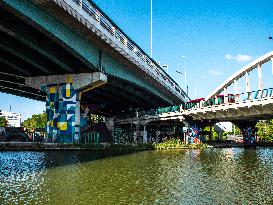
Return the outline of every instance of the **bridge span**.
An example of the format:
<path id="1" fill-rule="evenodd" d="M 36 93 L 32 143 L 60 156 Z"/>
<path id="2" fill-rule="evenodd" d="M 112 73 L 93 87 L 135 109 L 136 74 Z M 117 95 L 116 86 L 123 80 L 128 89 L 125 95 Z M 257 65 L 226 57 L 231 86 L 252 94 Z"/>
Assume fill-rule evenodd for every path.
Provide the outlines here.
<path id="1" fill-rule="evenodd" d="M 88 111 L 109 117 L 117 115 L 122 112 L 127 112 L 138 108 L 149 109 L 158 106 L 168 106 L 185 102 L 189 99 L 185 93 L 171 77 L 131 39 L 96 5 L 90 0 L 1 0 L 0 6 L 0 91 L 37 100 L 46 101 L 46 110 L 48 118 L 47 127 L 48 135 L 54 142 L 59 135 L 69 142 L 77 140 L 79 134 L 81 118 L 86 115 Z"/>
<path id="2" fill-rule="evenodd" d="M 181 122 L 182 124 L 195 124 L 202 128 L 208 125 L 211 125 L 223 121 L 230 121 L 237 125 L 241 130 L 249 128 L 255 131 L 255 126 L 258 120 L 273 119 L 273 88 L 262 88 L 262 66 L 267 63 L 271 63 L 272 69 L 273 72 L 273 53 L 272 51 L 258 58 L 241 69 L 226 80 L 221 85 L 205 98 L 193 100 L 181 105 L 155 109 L 155 110 L 144 111 L 136 114 L 135 116 L 127 118 L 124 116 L 116 120 L 116 124 L 128 124 L 126 123 L 138 124 L 147 126 L 149 123 L 165 121 L 174 122 L 174 121 Z M 250 86 L 249 71 L 258 70 L 258 84 L 259 90 L 254 91 L 250 91 Z M 246 77 L 246 85 L 245 92 L 240 93 L 238 90 L 238 86 L 237 82 L 241 77 Z M 234 85 L 234 93 L 227 93 L 227 87 L 232 85 Z"/>

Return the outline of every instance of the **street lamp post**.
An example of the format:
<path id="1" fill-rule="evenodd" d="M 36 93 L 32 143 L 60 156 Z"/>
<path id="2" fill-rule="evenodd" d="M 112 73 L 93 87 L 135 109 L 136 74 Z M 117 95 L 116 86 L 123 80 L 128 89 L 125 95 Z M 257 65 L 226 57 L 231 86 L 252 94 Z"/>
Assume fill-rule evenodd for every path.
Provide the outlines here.
<path id="1" fill-rule="evenodd" d="M 178 73 L 184 76 L 185 76 L 185 83 L 186 91 L 187 97 L 188 95 L 188 87 L 186 79 L 186 71 L 185 69 L 185 74 L 179 71 L 175 71 Z"/>
<path id="2" fill-rule="evenodd" d="M 150 19 L 150 43 L 151 49 L 150 47 L 151 51 L 150 50 L 151 54 L 151 59 L 153 56 L 153 5 L 152 0 L 151 0 L 151 4 L 150 8 L 151 6 L 150 16 L 151 14 Z"/>

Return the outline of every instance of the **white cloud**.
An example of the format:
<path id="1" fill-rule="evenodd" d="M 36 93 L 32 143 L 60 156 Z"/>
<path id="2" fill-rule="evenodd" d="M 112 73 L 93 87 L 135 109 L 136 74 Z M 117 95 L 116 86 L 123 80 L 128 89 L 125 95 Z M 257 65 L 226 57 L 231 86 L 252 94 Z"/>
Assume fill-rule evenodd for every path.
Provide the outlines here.
<path id="1" fill-rule="evenodd" d="M 213 69 L 209 69 L 208 72 L 210 75 L 217 76 L 221 75 L 221 72 L 218 70 Z"/>
<path id="2" fill-rule="evenodd" d="M 252 57 L 247 55 L 238 54 L 237 56 L 233 56 L 229 54 L 228 53 L 225 57 L 226 60 L 234 60 L 238 62 L 247 62 L 252 60 Z"/>

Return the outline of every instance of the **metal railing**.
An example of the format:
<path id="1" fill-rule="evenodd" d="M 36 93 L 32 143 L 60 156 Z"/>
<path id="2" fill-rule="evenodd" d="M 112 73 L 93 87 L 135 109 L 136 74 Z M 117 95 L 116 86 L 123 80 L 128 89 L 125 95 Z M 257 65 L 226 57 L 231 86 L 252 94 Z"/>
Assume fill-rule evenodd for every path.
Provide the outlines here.
<path id="1" fill-rule="evenodd" d="M 176 106 L 162 107 L 161 107 L 157 109 L 153 109 L 146 111 L 139 111 L 138 113 L 124 114 L 118 117 L 118 120 L 122 120 L 139 117 L 139 118 L 155 116 L 159 116 L 161 114 L 174 112 L 178 112 L 182 113 L 186 110 L 190 110 L 195 109 L 208 107 L 217 106 L 228 104 L 233 104 L 244 103 L 249 101 L 253 101 L 262 100 L 266 98 L 273 98 L 273 88 L 269 88 L 267 89 L 266 89 L 236 94 L 228 94 L 225 99 L 224 95 L 223 95 L 207 100 L 208 101 L 203 100 L 196 102 L 188 102 L 184 104 Z"/>
<path id="2" fill-rule="evenodd" d="M 165 71 L 136 44 L 111 21 L 110 18 L 105 15 L 93 2 L 86 0 L 71 0 L 75 3 L 92 18 L 111 35 L 121 42 L 121 44 L 129 50 L 137 57 L 155 71 L 154 73 L 175 93 L 179 93 L 182 98 L 187 100 L 189 99 L 185 92 L 181 89 L 178 85 Z"/>
<path id="3" fill-rule="evenodd" d="M 244 93 L 240 93 L 232 95 L 230 94 L 225 96 L 223 95 L 212 98 L 206 101 L 194 102 L 190 102 L 186 103 L 184 108 L 185 110 L 201 108 L 203 107 L 216 106 L 227 104 L 239 103 L 243 102 L 260 100 L 271 97 L 273 97 L 273 88 L 268 88 L 266 89 L 258 90 Z"/>

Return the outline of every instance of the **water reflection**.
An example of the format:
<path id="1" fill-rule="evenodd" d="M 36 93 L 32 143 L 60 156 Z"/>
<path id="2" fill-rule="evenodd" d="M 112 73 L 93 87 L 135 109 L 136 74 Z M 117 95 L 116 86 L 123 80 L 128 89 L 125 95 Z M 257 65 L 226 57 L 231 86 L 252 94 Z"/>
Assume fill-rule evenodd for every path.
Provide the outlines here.
<path id="1" fill-rule="evenodd" d="M 189 150 L 173 151 L 150 151 L 112 157 L 104 154 L 97 154 L 85 152 L 0 152 L 0 204 L 272 204 L 273 178 L 273 150 L 269 148 L 246 149 L 236 148 L 226 149 Z"/>

